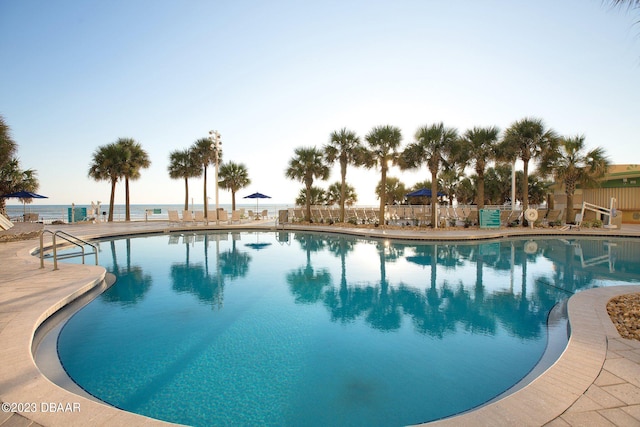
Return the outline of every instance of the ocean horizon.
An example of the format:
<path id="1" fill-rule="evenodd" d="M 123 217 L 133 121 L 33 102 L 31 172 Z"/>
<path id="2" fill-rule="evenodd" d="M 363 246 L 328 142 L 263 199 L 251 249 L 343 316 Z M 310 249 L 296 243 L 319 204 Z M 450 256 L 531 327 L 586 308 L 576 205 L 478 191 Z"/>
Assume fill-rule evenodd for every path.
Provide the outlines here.
<path id="1" fill-rule="evenodd" d="M 24 205 L 20 204 L 5 205 L 8 217 L 12 220 L 22 220 L 23 213 L 37 213 L 40 221 L 46 223 L 57 221 L 69 222 L 69 210 L 73 207 L 69 205 L 46 205 L 38 202 Z M 184 204 L 130 204 L 131 221 L 156 220 L 168 220 L 168 210 L 176 210 L 181 213 L 184 208 Z M 266 203 L 262 200 L 257 204 L 259 212 L 266 209 L 269 217 L 275 217 L 278 210 L 293 208 L 295 204 L 282 204 Z M 114 209 L 114 221 L 125 221 L 125 204 L 115 204 Z M 251 203 L 236 203 L 236 209 L 256 210 L 256 202 Z M 99 212 L 102 218 L 107 219 L 109 207 L 108 203 L 100 205 Z M 189 211 L 204 211 L 204 204 L 189 204 Z M 91 212 L 92 204 L 75 204 L 76 212 L 80 209 L 85 208 L 88 214 Z M 219 208 L 231 213 L 231 203 L 227 204 L 219 204 Z M 215 204 L 210 203 L 208 208 L 209 212 L 215 210 Z"/>

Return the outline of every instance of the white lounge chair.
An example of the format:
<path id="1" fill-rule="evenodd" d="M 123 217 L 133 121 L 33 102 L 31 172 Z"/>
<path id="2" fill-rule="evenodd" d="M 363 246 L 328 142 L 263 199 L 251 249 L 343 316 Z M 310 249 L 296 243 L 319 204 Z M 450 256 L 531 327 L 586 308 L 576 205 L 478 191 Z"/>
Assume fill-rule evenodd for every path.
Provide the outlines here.
<path id="1" fill-rule="evenodd" d="M 194 220 L 190 210 L 186 210 L 185 210 L 184 209 L 182 218 L 183 222 L 193 222 Z"/>
<path id="2" fill-rule="evenodd" d="M 231 219 L 231 223 L 236 222 L 241 223 L 241 212 L 238 210 L 233 210 L 232 213 Z"/>
<path id="3" fill-rule="evenodd" d="M 195 219 L 194 217 L 195 222 L 204 223 L 206 222 L 206 220 L 204 216 L 204 212 L 202 211 L 195 211 Z"/>
<path id="4" fill-rule="evenodd" d="M 3 230 L 8 230 L 14 226 L 13 222 L 11 222 L 8 218 L 1 214 L 0 215 L 0 229 Z"/>

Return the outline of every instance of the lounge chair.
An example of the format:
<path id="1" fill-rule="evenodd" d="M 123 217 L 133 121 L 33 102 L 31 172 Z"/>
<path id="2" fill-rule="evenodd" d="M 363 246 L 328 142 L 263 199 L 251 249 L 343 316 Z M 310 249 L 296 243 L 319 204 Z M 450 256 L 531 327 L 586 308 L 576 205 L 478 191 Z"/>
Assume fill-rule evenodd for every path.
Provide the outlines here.
<path id="1" fill-rule="evenodd" d="M 190 210 L 184 210 L 183 213 L 182 218 L 183 222 L 193 222 L 194 220 Z"/>
<path id="2" fill-rule="evenodd" d="M 39 215 L 36 213 L 25 213 L 23 217 L 24 218 L 24 222 L 37 222 L 39 219 Z"/>
<path id="3" fill-rule="evenodd" d="M 11 222 L 8 218 L 1 214 L 0 215 L 0 229 L 3 230 L 8 230 L 14 226 L 13 222 Z"/>
<path id="4" fill-rule="evenodd" d="M 180 219 L 177 210 L 168 210 L 168 214 L 169 222 L 180 222 Z"/>
<path id="5" fill-rule="evenodd" d="M 232 211 L 231 222 L 233 224 L 235 222 L 241 223 L 241 212 L 238 210 L 234 210 Z"/>
<path id="6" fill-rule="evenodd" d="M 204 223 L 207 221 L 204 216 L 204 212 L 202 211 L 195 211 L 195 219 L 194 217 L 195 222 Z"/>
<path id="7" fill-rule="evenodd" d="M 261 215 L 261 219 L 268 219 L 268 210 L 264 209 L 266 210 L 262 210 Z"/>
<path id="8" fill-rule="evenodd" d="M 225 210 L 222 209 L 218 211 L 218 220 L 222 222 L 227 222 L 229 221 L 228 214 L 226 210 Z"/>

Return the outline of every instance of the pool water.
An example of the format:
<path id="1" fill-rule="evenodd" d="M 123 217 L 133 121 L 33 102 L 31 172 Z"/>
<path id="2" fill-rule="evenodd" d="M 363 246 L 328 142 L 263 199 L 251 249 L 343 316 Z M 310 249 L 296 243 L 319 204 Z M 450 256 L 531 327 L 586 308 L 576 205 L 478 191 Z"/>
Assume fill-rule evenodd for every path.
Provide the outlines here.
<path id="1" fill-rule="evenodd" d="M 480 243 L 440 243 L 398 242 L 325 234 L 275 232 L 200 233 L 161 235 L 101 241 L 100 263 L 117 276 L 117 283 L 69 319 L 58 337 L 58 355 L 69 376 L 88 392 L 113 406 L 159 419 L 196 426 L 222 425 L 393 426 L 419 423 L 450 416 L 485 403 L 517 383 L 537 364 L 547 345 L 547 317 L 553 306 L 580 290 L 639 281 L 638 242 L 620 239 L 561 240 L 557 239 L 505 240 Z"/>

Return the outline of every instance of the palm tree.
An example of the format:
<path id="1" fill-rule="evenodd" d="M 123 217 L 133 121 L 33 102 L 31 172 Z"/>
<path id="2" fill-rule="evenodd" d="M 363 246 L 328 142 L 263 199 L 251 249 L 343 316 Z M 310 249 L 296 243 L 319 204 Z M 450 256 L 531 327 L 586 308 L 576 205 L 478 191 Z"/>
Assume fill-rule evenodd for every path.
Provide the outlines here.
<path id="1" fill-rule="evenodd" d="M 13 140 L 11 136 L 10 128 L 5 122 L 4 118 L 0 114 L 0 168 L 2 167 L 12 159 L 16 153 L 17 149 L 17 144 Z"/>
<path id="2" fill-rule="evenodd" d="M 542 120 L 534 118 L 525 118 L 515 122 L 505 131 L 503 139 L 499 147 L 500 155 L 504 160 L 514 161 L 519 158 L 524 164 L 523 171 L 522 194 L 523 198 L 522 203 L 523 211 L 529 207 L 528 187 L 529 161 L 533 159 L 539 159 L 543 156 L 545 152 L 551 149 L 557 139 L 556 133 L 550 129 L 546 129 Z"/>
<path id="3" fill-rule="evenodd" d="M 388 176 L 386 179 L 385 192 L 384 190 L 385 205 L 391 205 L 403 202 L 407 193 L 405 185 L 401 182 L 399 178 Z M 377 195 L 381 198 L 383 197 L 381 193 L 382 191 L 382 182 L 379 182 L 375 189 Z"/>
<path id="4" fill-rule="evenodd" d="M 130 221 L 130 201 L 129 180 L 137 180 L 140 176 L 140 169 L 147 168 L 151 165 L 147 152 L 142 148 L 141 144 L 130 138 L 119 138 L 116 143 L 124 150 L 125 160 L 123 175 L 125 180 L 125 221 Z"/>
<path id="5" fill-rule="evenodd" d="M 484 180 L 487 164 L 497 158 L 497 152 L 498 136 L 500 131 L 496 126 L 483 128 L 477 127 L 467 130 L 464 134 L 458 141 L 458 145 L 455 151 L 455 156 L 457 161 L 463 168 L 467 166 L 472 165 L 477 175 L 477 203 L 478 209 L 483 209 L 485 201 L 484 190 Z"/>
<path id="6" fill-rule="evenodd" d="M 357 201 L 357 194 L 354 187 L 345 182 L 344 187 L 343 188 L 342 182 L 335 182 L 329 186 L 326 192 L 326 200 L 328 205 L 339 204 L 342 206 L 346 205 L 350 206 L 354 205 Z"/>
<path id="7" fill-rule="evenodd" d="M 546 154 L 541 163 L 540 172 L 545 173 L 552 173 L 556 182 L 564 184 L 567 201 L 567 207 L 565 217 L 565 223 L 574 221 L 573 200 L 576 186 L 594 186 L 598 184 L 598 179 L 603 177 L 610 165 L 603 148 L 599 147 L 585 152 L 585 138 L 582 134 L 571 138 L 560 138 L 555 148 Z"/>
<path id="8" fill-rule="evenodd" d="M 111 188 L 108 221 L 112 223 L 114 209 L 115 191 L 117 180 L 124 176 L 126 168 L 126 154 L 121 144 L 111 143 L 97 148 L 93 155 L 92 163 L 90 165 L 88 176 L 97 181 L 111 181 Z"/>
<path id="9" fill-rule="evenodd" d="M 168 169 L 170 178 L 175 179 L 184 179 L 185 187 L 185 197 L 184 210 L 188 210 L 188 202 L 189 198 L 188 181 L 189 178 L 198 177 L 202 174 L 201 166 L 189 148 L 185 150 L 177 150 L 170 153 L 170 162 Z"/>
<path id="10" fill-rule="evenodd" d="M 196 160 L 201 166 L 203 170 L 204 182 L 204 214 L 205 218 L 208 218 L 208 208 L 207 185 L 207 169 L 209 165 L 215 165 L 217 159 L 219 165 L 222 160 L 222 151 L 216 154 L 216 147 L 209 138 L 201 138 L 194 142 L 191 148 Z"/>
<path id="11" fill-rule="evenodd" d="M 363 158 L 360 160 L 363 166 L 370 168 L 376 166 L 380 167 L 381 173 L 381 191 L 379 195 L 380 201 L 379 226 L 384 226 L 384 219 L 385 211 L 387 171 L 390 163 L 397 163 L 399 155 L 398 150 L 402 137 L 400 129 L 389 125 L 382 126 L 375 127 L 365 136 L 368 146 L 367 150 L 363 150 Z"/>
<path id="12" fill-rule="evenodd" d="M 360 141 L 355 132 L 343 128 L 339 131 L 335 131 L 331 133 L 329 144 L 325 145 L 324 150 L 327 162 L 331 164 L 339 159 L 341 173 L 340 204 L 340 212 L 339 221 L 344 223 L 345 211 L 345 203 L 347 199 L 346 193 L 347 191 L 346 177 L 347 167 L 350 164 L 359 164 L 362 150 Z"/>
<path id="13" fill-rule="evenodd" d="M 37 192 L 39 185 L 36 171 L 31 169 L 22 170 L 18 158 L 14 157 L 0 166 L 0 194 L 5 194 L 21 191 Z M 6 198 L 0 198 L 0 213 L 4 214 L 6 210 Z M 34 199 L 28 198 L 19 200 L 24 203 L 31 203 Z"/>
<path id="14" fill-rule="evenodd" d="M 455 142 L 457 138 L 457 129 L 447 127 L 441 122 L 430 126 L 423 126 L 416 131 L 415 137 L 416 141 L 408 146 L 403 152 L 401 166 L 403 168 L 418 168 L 422 163 L 426 163 L 431 173 L 431 226 L 435 228 L 437 219 L 436 214 L 436 209 L 438 185 L 437 177 L 440 166 L 448 164 L 447 157 L 455 146 Z"/>
<path id="15" fill-rule="evenodd" d="M 295 204 L 299 206 L 306 205 L 308 200 L 310 205 L 321 205 L 325 204 L 326 200 L 326 195 L 325 191 L 321 188 L 316 186 L 312 186 L 309 193 L 311 198 L 307 200 L 307 193 L 305 188 L 302 188 L 299 193 L 297 198 L 295 200 Z"/>
<path id="16" fill-rule="evenodd" d="M 476 196 L 476 190 L 477 186 L 474 186 L 472 180 L 468 177 L 464 177 L 459 183 L 456 190 L 456 198 L 459 204 L 472 204 Z"/>
<path id="17" fill-rule="evenodd" d="M 232 197 L 232 210 L 236 210 L 236 201 L 235 196 L 237 191 L 248 186 L 252 182 L 248 176 L 248 171 L 245 165 L 241 163 L 228 162 L 220 167 L 219 176 L 219 184 L 221 188 L 231 191 Z"/>
<path id="18" fill-rule="evenodd" d="M 330 174 L 330 170 L 324 161 L 323 152 L 315 147 L 300 147 L 295 149 L 295 156 L 289 161 L 289 165 L 285 172 L 285 176 L 290 179 L 301 181 L 305 185 L 306 195 L 306 205 L 305 220 L 310 222 L 311 214 L 311 189 L 314 179 L 318 178 L 322 180 L 327 180 Z"/>
<path id="19" fill-rule="evenodd" d="M 457 193 L 457 188 L 459 184 L 462 177 L 462 173 L 456 168 L 451 168 L 443 170 L 439 173 L 438 180 L 438 186 L 447 197 L 450 205 L 454 204 L 453 203 L 453 198 Z"/>

